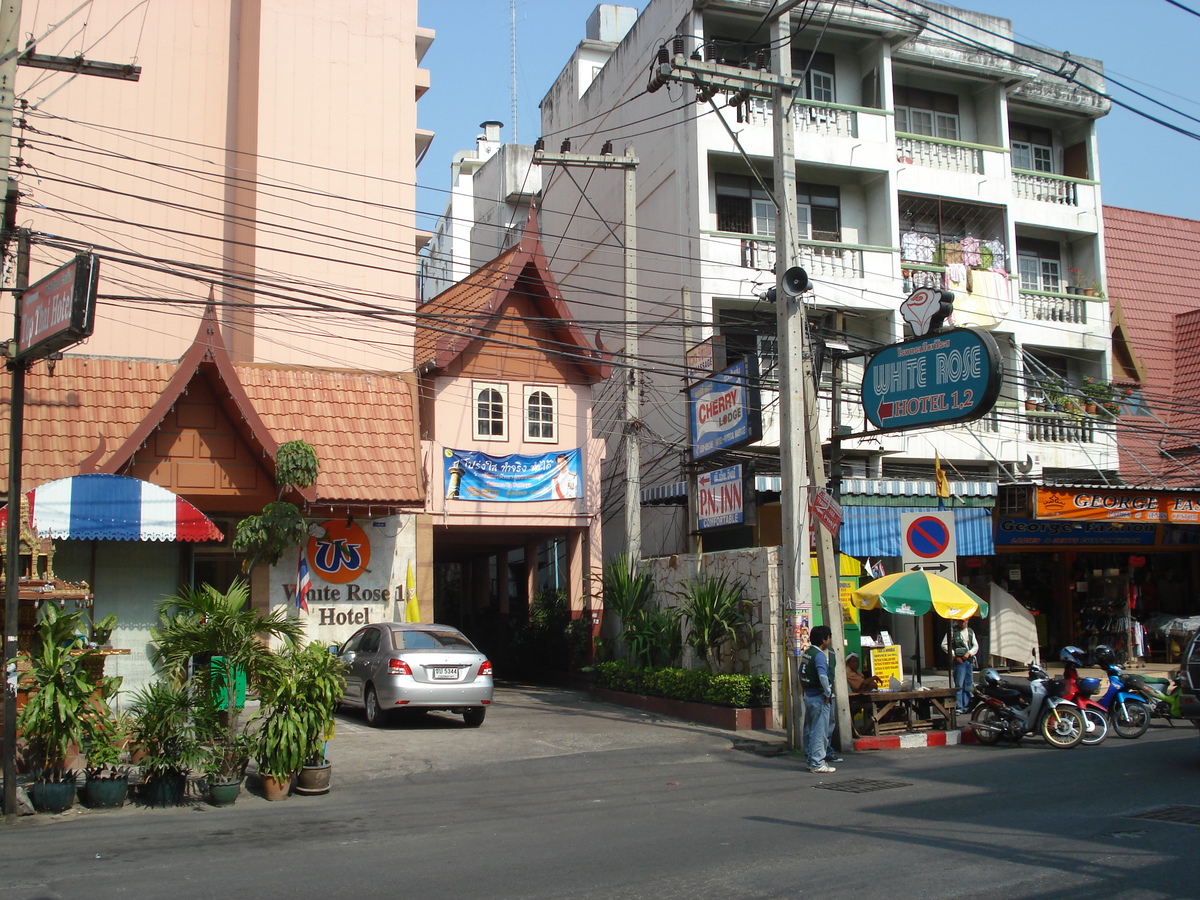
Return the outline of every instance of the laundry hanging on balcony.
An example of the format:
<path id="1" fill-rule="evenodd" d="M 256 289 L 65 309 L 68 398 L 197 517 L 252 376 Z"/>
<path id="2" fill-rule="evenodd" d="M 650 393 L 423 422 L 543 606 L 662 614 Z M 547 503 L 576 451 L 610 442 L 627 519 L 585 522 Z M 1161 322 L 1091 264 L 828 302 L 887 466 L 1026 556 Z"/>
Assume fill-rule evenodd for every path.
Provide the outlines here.
<path id="1" fill-rule="evenodd" d="M 26 493 L 29 524 L 41 538 L 153 541 L 185 541 L 194 542 L 224 539 L 222 533 L 213 522 L 189 502 L 160 486 L 127 476 L 104 474 L 86 474 L 59 479 L 40 486 Z M 0 508 L 0 527 L 7 527 L 8 506 Z"/>

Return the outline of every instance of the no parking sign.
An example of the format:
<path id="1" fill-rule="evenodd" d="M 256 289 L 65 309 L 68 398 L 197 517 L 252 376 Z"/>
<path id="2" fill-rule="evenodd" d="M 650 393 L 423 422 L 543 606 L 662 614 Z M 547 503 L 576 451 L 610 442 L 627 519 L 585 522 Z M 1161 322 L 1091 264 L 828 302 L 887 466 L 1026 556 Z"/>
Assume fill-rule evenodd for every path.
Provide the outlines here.
<path id="1" fill-rule="evenodd" d="M 907 513 L 901 515 L 902 549 L 902 563 L 905 570 L 925 569 L 953 578 L 957 553 L 953 511 L 930 511 L 929 512 Z"/>

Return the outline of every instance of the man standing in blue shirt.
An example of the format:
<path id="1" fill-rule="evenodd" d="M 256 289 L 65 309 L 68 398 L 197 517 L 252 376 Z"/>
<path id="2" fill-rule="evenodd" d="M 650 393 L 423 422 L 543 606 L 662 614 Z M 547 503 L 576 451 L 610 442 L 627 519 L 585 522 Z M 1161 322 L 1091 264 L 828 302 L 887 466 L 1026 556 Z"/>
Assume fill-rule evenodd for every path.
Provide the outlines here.
<path id="1" fill-rule="evenodd" d="M 828 626 L 820 625 L 813 628 L 810 634 L 810 645 L 803 653 L 800 660 L 799 679 L 804 692 L 805 718 L 803 730 L 804 747 L 810 772 L 822 774 L 832 773 L 837 770 L 827 761 L 833 754 L 830 741 L 832 729 L 832 699 L 833 693 L 826 652 L 831 642 L 832 633 Z"/>

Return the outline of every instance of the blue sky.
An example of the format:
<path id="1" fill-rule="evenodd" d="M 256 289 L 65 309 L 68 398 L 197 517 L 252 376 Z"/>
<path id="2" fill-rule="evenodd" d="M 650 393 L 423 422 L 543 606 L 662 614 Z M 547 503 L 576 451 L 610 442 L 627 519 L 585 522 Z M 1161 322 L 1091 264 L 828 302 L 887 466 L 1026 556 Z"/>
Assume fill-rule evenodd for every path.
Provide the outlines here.
<path id="1" fill-rule="evenodd" d="M 432 87 L 419 104 L 419 126 L 436 131 L 436 138 L 419 170 L 418 209 L 437 216 L 445 206 L 451 158 L 457 151 L 474 148 L 480 122 L 491 119 L 505 123 L 503 139 L 532 143 L 540 134 L 539 102 L 583 35 L 596 0 L 516 0 L 518 136 L 511 132 L 510 0 L 419 0 L 419 23 L 438 34 L 422 65 L 430 70 Z M 1011 19 L 1018 40 L 1101 60 L 1110 76 L 1200 120 L 1200 58 L 1195 49 L 1200 40 L 1200 17 L 1161 0 L 964 0 L 956 6 Z M 1099 125 L 1104 203 L 1200 220 L 1200 143 L 1117 107 Z M 1112 96 L 1198 133 L 1200 123 L 1181 118 L 1110 84 Z M 648 0 L 628 0 L 623 4 L 643 9 Z M 1200 0 L 1181 0 L 1185 6 L 1200 11 Z"/>

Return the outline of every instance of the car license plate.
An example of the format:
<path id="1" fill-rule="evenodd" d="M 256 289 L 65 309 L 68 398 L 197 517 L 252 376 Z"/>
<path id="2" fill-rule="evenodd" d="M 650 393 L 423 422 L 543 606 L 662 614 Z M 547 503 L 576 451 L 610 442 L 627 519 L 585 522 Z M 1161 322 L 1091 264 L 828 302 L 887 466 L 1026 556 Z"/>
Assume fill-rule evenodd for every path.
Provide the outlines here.
<path id="1" fill-rule="evenodd" d="M 449 666 L 433 667 L 433 678 L 440 680 L 452 680 L 457 679 L 459 671 L 458 667 Z"/>

